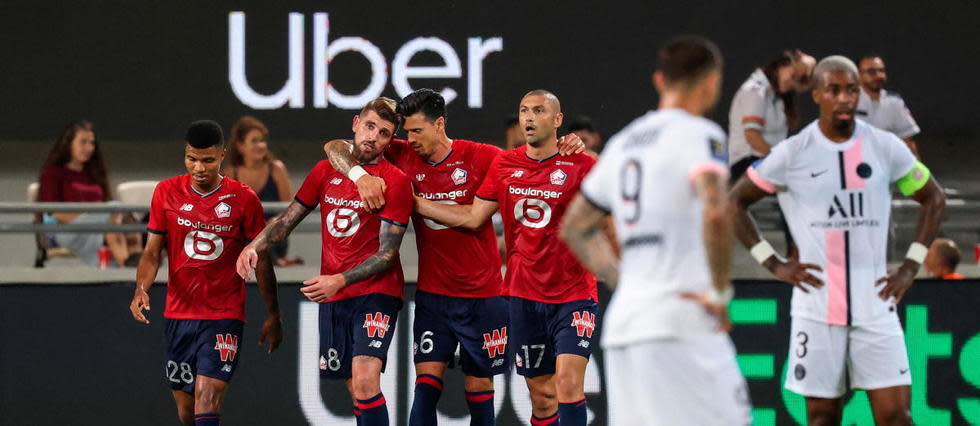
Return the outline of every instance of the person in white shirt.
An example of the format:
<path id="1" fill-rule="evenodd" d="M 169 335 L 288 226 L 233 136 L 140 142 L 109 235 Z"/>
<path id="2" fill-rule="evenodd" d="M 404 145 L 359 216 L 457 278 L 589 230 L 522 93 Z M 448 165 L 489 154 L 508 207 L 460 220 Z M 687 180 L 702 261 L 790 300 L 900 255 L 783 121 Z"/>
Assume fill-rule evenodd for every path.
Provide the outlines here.
<path id="1" fill-rule="evenodd" d="M 815 65 L 813 99 L 819 106 L 819 118 L 798 134 L 777 145 L 765 159 L 749 168 L 728 195 L 735 208 L 735 233 L 755 259 L 781 280 L 794 285 L 791 307 L 791 330 L 786 388 L 806 397 L 808 425 L 840 424 L 844 396 L 848 389 L 867 389 L 876 425 L 910 425 L 910 373 L 903 332 L 895 308 L 913 281 L 945 214 L 945 196 L 930 172 L 895 135 L 855 119 L 859 90 L 858 69 L 848 58 L 832 55 Z M 887 272 L 886 254 L 892 183 L 920 204 L 920 214 L 914 240 L 900 268 Z M 747 209 L 752 203 L 775 192 L 799 248 L 799 259 L 782 259 L 760 235 Z"/>
<path id="2" fill-rule="evenodd" d="M 763 66 L 755 70 L 736 92 L 729 110 L 728 144 L 729 162 L 733 179 L 738 179 L 753 162 L 768 154 L 772 147 L 786 138 L 791 130 L 797 128 L 799 122 L 796 93 L 807 91 L 810 74 L 815 62 L 812 56 L 806 54 L 799 50 L 791 51 L 787 50 L 766 62 Z"/>
<path id="3" fill-rule="evenodd" d="M 725 160 L 724 133 L 716 124 L 702 117 L 716 104 L 721 83 L 722 58 L 716 46 L 702 37 L 684 36 L 673 40 L 659 51 L 654 83 L 660 96 L 659 110 L 647 112 L 612 137 L 563 219 L 560 235 L 581 261 L 603 281 L 616 287 L 604 321 L 601 343 L 605 349 L 607 390 L 611 425 L 743 425 L 751 423 L 750 404 L 745 381 L 738 368 L 733 345 L 727 333 L 727 303 L 732 293 L 730 278 L 732 227 L 725 200 L 728 172 Z M 618 259 L 602 229 L 609 216 L 613 218 L 622 254 Z"/>
<path id="4" fill-rule="evenodd" d="M 887 81 L 885 64 L 880 56 L 872 54 L 861 58 L 858 64 L 861 82 L 861 91 L 856 113 L 859 118 L 878 128 L 892 133 L 904 140 L 914 154 L 919 157 L 917 146 L 913 137 L 919 133 L 920 129 L 901 96 L 897 93 L 886 91 L 884 87 Z"/>

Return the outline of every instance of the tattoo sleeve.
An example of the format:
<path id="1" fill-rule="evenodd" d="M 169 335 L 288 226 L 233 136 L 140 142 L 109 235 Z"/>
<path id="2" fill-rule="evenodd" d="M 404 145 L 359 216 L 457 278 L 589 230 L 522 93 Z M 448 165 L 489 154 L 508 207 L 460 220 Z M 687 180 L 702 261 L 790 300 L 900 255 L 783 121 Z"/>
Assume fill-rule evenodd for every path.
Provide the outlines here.
<path id="1" fill-rule="evenodd" d="M 379 251 L 358 265 L 343 273 L 347 285 L 362 281 L 391 267 L 394 263 L 405 232 L 406 232 L 406 227 L 394 224 L 386 221 L 382 221 L 379 234 L 380 244 Z"/>
<path id="2" fill-rule="evenodd" d="M 619 258 L 615 255 L 616 251 L 607 236 L 605 229 L 609 216 L 607 212 L 603 211 L 579 194 L 573 201 L 563 218 L 560 235 L 572 251 L 582 263 L 610 288 L 614 288 L 618 281 Z"/>
<path id="3" fill-rule="evenodd" d="M 282 242 L 290 234 L 297 224 L 305 218 L 312 210 L 300 204 L 294 200 L 289 205 L 287 209 L 270 221 L 255 239 L 252 243 L 255 247 L 257 251 L 263 251 L 275 246 Z"/>
<path id="4" fill-rule="evenodd" d="M 335 170 L 346 177 L 350 169 L 360 163 L 354 156 L 352 152 L 352 146 L 350 142 L 345 140 L 334 140 L 329 142 L 325 145 L 325 149 L 328 159 Z"/>

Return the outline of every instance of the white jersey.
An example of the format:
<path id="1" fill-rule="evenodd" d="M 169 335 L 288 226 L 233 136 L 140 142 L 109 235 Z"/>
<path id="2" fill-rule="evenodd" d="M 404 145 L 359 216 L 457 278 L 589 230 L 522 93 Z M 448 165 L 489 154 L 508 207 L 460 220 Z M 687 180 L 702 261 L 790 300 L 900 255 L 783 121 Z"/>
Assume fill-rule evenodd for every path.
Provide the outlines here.
<path id="1" fill-rule="evenodd" d="M 583 182 L 580 192 L 596 206 L 609 212 L 613 216 L 622 253 L 619 281 L 604 320 L 602 342 L 604 346 L 622 345 L 652 338 L 712 333 L 718 325 L 700 305 L 681 298 L 680 293 L 687 291 L 709 291 L 712 286 L 702 239 L 702 208 L 691 182 L 696 175 L 710 171 L 727 176 L 727 166 L 724 159 L 724 132 L 710 120 L 691 115 L 681 110 L 651 111 L 635 120 L 612 138 L 593 169 Z"/>
<path id="2" fill-rule="evenodd" d="M 728 142 L 729 164 L 733 164 L 750 155 L 761 157 L 762 155 L 749 146 L 744 133 L 746 129 L 754 129 L 760 131 L 764 140 L 771 146 L 783 141 L 788 136 L 788 124 L 783 100 L 775 93 L 768 79 L 761 70 L 757 69 L 742 85 L 735 94 L 729 112 Z"/>
<path id="3" fill-rule="evenodd" d="M 896 93 L 890 93 L 883 89 L 878 100 L 873 100 L 862 87 L 860 93 L 858 105 L 856 112 L 857 116 L 873 126 L 892 133 L 903 139 L 912 137 L 919 133 L 920 129 L 902 98 Z"/>
<path id="4" fill-rule="evenodd" d="M 776 146 L 770 154 L 748 170 L 747 175 L 757 186 L 768 192 L 778 192 L 778 200 L 799 250 L 800 262 L 819 265 L 823 272 L 812 272 L 824 282 L 824 286 L 806 293 L 794 287 L 791 315 L 836 325 L 869 325 L 895 315 L 893 301 L 883 301 L 878 295 L 877 280 L 887 275 L 886 254 L 891 203 L 890 185 L 910 172 L 917 161 L 905 143 L 892 134 L 857 119 L 852 139 L 842 143 L 832 142 L 823 135 L 816 121 L 791 138 Z"/>

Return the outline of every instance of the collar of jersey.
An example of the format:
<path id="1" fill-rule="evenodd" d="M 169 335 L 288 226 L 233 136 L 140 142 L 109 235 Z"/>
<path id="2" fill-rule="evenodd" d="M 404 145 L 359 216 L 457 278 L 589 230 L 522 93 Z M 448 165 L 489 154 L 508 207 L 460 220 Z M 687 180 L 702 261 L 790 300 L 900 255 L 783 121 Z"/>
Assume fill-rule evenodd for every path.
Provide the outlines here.
<path id="1" fill-rule="evenodd" d="M 552 155 L 540 160 L 538 160 L 533 158 L 528 155 L 526 149 L 524 152 L 525 157 L 531 161 L 538 163 L 543 163 L 552 159 L 558 155 L 560 154 L 557 152 Z"/>
<path id="2" fill-rule="evenodd" d="M 203 194 L 195 189 L 191 183 L 189 187 L 194 193 L 198 195 L 202 198 L 206 198 L 214 194 L 219 191 L 222 187 L 222 183 L 224 179 L 224 175 L 219 180 L 219 184 L 211 191 L 205 194 Z"/>
<path id="3" fill-rule="evenodd" d="M 443 163 L 449 159 L 452 155 L 454 151 L 452 147 L 450 149 L 443 159 L 442 159 L 437 162 L 432 163 L 434 162 L 424 161 L 431 166 L 437 166 Z"/>

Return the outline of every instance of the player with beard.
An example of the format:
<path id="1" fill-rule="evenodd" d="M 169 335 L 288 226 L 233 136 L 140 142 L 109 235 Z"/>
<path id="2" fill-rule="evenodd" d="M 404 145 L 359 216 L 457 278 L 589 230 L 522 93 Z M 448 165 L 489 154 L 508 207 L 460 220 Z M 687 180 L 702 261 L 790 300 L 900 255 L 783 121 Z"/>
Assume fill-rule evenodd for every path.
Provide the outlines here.
<path id="1" fill-rule="evenodd" d="M 319 205 L 321 211 L 322 237 L 321 275 L 305 281 L 301 290 L 309 300 L 319 303 L 320 361 L 321 378 L 345 379 L 354 403 L 358 425 L 373 426 L 389 424 L 388 408 L 380 386 L 380 376 L 384 369 L 398 314 L 401 308 L 404 283 L 398 252 L 414 204 L 411 185 L 406 176 L 381 155 L 400 123 L 394 100 L 381 97 L 367 104 L 353 119 L 354 138 L 350 145 L 354 156 L 364 168 L 387 182 L 385 197 L 390 201 L 379 211 L 372 211 L 358 195 L 356 187 L 325 160 L 318 163 L 310 173 L 286 210 L 269 224 L 242 253 L 237 264 L 239 274 L 246 277 L 252 272 L 258 255 L 284 240 L 295 226 Z"/>
<path id="2" fill-rule="evenodd" d="M 856 113 L 861 119 L 876 127 L 893 133 L 900 138 L 904 140 L 914 154 L 918 156 L 917 146 L 913 137 L 919 133 L 920 129 L 903 99 L 898 93 L 884 89 L 887 79 L 885 64 L 880 56 L 873 54 L 860 58 L 859 67 L 861 87 Z"/>
<path id="3" fill-rule="evenodd" d="M 156 186 L 150 206 L 147 243 L 137 269 L 136 290 L 130 306 L 131 313 L 137 321 L 149 324 L 143 310 L 150 310 L 148 290 L 152 285 L 160 265 L 163 248 L 167 246 L 169 275 L 165 311 L 166 372 L 182 425 L 219 425 L 222 400 L 240 358 L 245 305 L 245 281 L 233 272 L 233 265 L 242 248 L 263 229 L 265 221 L 261 204 L 256 194 L 246 185 L 219 174 L 225 151 L 221 127 L 213 121 L 198 121 L 191 124 L 185 136 L 184 161 L 188 173 L 162 181 Z M 264 254 L 255 259 L 256 278 L 269 314 L 263 325 L 259 343 L 269 342 L 270 354 L 283 340 L 274 272 L 270 258 Z"/>
<path id="4" fill-rule="evenodd" d="M 508 318 L 506 301 L 502 297 L 500 259 L 492 226 L 487 223 L 474 230 L 447 227 L 416 214 L 413 218 L 419 257 L 419 269 L 413 329 L 416 384 L 409 425 L 431 425 L 437 422 L 436 406 L 442 391 L 444 373 L 459 347 L 461 367 L 465 375 L 464 387 L 473 425 L 491 425 L 495 423 L 493 376 L 507 372 L 506 351 Z M 399 101 L 397 112 L 403 117 L 407 140 L 393 140 L 385 150 L 385 157 L 409 176 L 419 197 L 445 204 L 471 204 L 493 160 L 501 150 L 495 146 L 448 137 L 446 130 L 447 116 L 445 99 L 433 89 L 419 89 Z M 345 175 L 359 163 L 351 154 L 349 144 L 341 139 L 325 143 L 324 148 L 334 168 Z M 383 186 L 383 179 L 364 174 L 357 184 Z M 569 138 L 563 146 L 568 149 L 583 149 L 584 144 L 577 138 Z"/>
<path id="5" fill-rule="evenodd" d="M 895 308 L 913 281 L 944 216 L 946 198 L 929 171 L 897 136 L 854 118 L 860 90 L 857 67 L 849 59 L 835 55 L 821 60 L 814 69 L 813 101 L 819 105 L 819 118 L 796 135 L 775 146 L 769 155 L 750 168 L 729 194 L 736 211 L 736 234 L 755 259 L 779 279 L 793 285 L 791 335 L 786 388 L 806 397 L 808 425 L 840 424 L 844 393 L 850 388 L 867 390 L 876 425 L 909 425 L 910 389 L 911 380 L 903 332 Z M 888 273 L 886 258 L 892 182 L 900 192 L 921 204 L 913 243 L 900 267 Z M 799 247 L 799 260 L 780 258 L 759 233 L 747 209 L 752 203 L 775 192 Z"/>
<path id="6" fill-rule="evenodd" d="M 597 309 L 596 280 L 575 258 L 564 243 L 557 238 L 558 225 L 568 205 L 577 192 L 581 181 L 595 163 L 593 158 L 583 153 L 560 157 L 556 129 L 562 124 L 563 116 L 558 98 L 546 90 L 533 90 L 522 98 L 519 110 L 520 123 L 527 139 L 527 145 L 499 154 L 493 162 L 471 205 L 447 205 L 417 197 L 417 212 L 446 226 L 479 229 L 487 223 L 499 206 L 503 216 L 508 254 L 504 288 L 509 297 L 510 321 L 508 340 L 514 350 L 518 373 L 525 377 L 531 395 L 534 425 L 557 424 L 559 416 L 563 425 L 586 425 L 587 411 L 584 390 L 584 375 L 591 352 Z"/>

